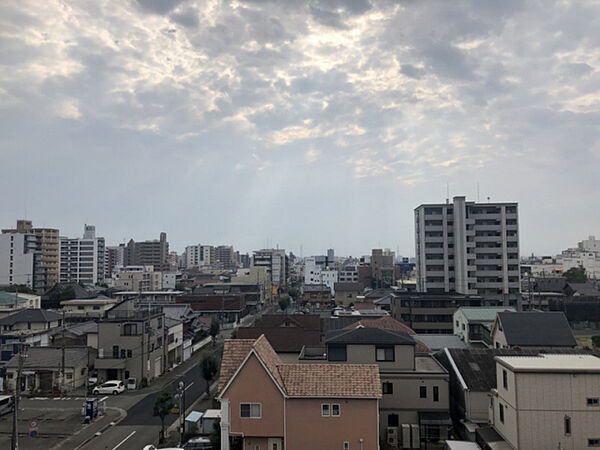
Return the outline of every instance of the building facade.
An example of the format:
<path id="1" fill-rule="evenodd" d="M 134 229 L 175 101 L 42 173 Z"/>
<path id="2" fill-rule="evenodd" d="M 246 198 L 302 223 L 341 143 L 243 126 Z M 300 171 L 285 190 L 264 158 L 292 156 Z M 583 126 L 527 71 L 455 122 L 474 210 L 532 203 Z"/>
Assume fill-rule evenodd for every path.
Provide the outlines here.
<path id="1" fill-rule="evenodd" d="M 262 249 L 254 252 L 253 261 L 253 266 L 258 267 L 266 267 L 271 277 L 271 281 L 273 285 L 278 287 L 286 285 L 288 280 L 289 274 L 288 258 L 284 249 Z"/>
<path id="2" fill-rule="evenodd" d="M 421 205 L 415 209 L 415 235 L 417 291 L 422 292 L 453 292 L 502 299 L 504 305 L 515 304 L 520 298 L 518 203 L 483 203 L 467 202 L 465 197 L 454 197 L 453 203 Z"/>
<path id="3" fill-rule="evenodd" d="M 169 256 L 169 245 L 167 239 L 167 233 L 161 232 L 158 240 L 154 240 L 139 242 L 135 242 L 132 238 L 127 244 L 124 251 L 124 263 L 126 266 L 131 265 L 152 265 L 155 271 L 171 271 L 171 266 Z"/>
<path id="4" fill-rule="evenodd" d="M 41 249 L 41 238 L 32 234 L 10 233 L 0 235 L 0 285 L 25 285 L 37 291 L 43 291 L 47 286 L 47 273 L 46 268 L 43 263 L 43 257 Z"/>
<path id="5" fill-rule="evenodd" d="M 85 225 L 84 234 L 83 238 L 72 238 L 60 237 L 60 283 L 74 282 L 92 285 L 103 282 L 105 274 L 105 240 L 101 237 L 96 237 L 95 232 L 95 227 L 90 225 Z"/>

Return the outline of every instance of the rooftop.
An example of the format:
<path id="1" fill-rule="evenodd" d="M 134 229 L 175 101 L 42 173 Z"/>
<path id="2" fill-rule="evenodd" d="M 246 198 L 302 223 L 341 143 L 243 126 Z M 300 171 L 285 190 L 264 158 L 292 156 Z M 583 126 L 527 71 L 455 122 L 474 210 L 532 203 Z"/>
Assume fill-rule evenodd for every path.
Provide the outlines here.
<path id="1" fill-rule="evenodd" d="M 506 338 L 508 345 L 515 346 L 558 347 L 575 347 L 577 343 L 564 313 L 560 312 L 499 312 L 497 316 L 502 326 L 503 332 Z"/>
<path id="2" fill-rule="evenodd" d="M 585 372 L 600 373 L 600 358 L 593 355 L 573 354 L 542 354 L 537 356 L 498 356 L 494 359 L 501 364 L 516 372 L 565 372 L 569 373 L 578 372 Z"/>
<path id="3" fill-rule="evenodd" d="M 23 368 L 60 368 L 62 365 L 62 347 L 29 347 L 26 352 L 27 357 L 23 359 Z M 72 367 L 76 366 L 78 362 L 85 358 L 87 361 L 88 353 L 88 347 L 65 347 L 65 367 Z M 19 355 L 14 355 L 6 365 L 8 367 L 18 367 Z"/>
<path id="4" fill-rule="evenodd" d="M 50 310 L 40 309 L 25 309 L 0 319 L 0 325 L 13 325 L 17 323 L 27 322 L 38 323 L 45 323 L 62 320 L 62 315 Z"/>
<path id="5" fill-rule="evenodd" d="M 511 307 L 460 307 L 455 314 L 460 312 L 465 316 L 467 320 L 474 322 L 478 321 L 481 322 L 493 322 L 495 319 L 498 312 L 502 312 L 506 311 L 515 312 L 515 309 Z"/>
<path id="6" fill-rule="evenodd" d="M 8 305 L 13 305 L 18 302 L 19 303 L 25 303 L 29 300 L 27 298 L 19 296 L 20 295 L 10 292 L 0 291 L 0 307 Z"/>
<path id="7" fill-rule="evenodd" d="M 331 331 L 327 333 L 324 341 L 327 344 L 351 344 L 362 345 L 379 344 L 402 345 L 415 345 L 415 341 L 408 333 L 401 331 L 395 331 L 377 328 L 366 328 L 362 328 L 346 329 Z"/>

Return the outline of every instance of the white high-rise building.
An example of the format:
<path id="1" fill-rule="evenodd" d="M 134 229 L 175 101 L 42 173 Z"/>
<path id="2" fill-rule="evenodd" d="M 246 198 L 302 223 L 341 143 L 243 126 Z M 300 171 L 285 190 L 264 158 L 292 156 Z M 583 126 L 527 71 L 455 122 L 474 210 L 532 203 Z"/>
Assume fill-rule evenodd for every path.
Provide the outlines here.
<path id="1" fill-rule="evenodd" d="M 60 237 L 60 282 L 79 282 L 91 285 L 104 281 L 105 269 L 105 241 L 103 237 L 97 238 L 95 235 L 95 227 L 87 225 L 85 225 L 84 234 L 84 238 L 74 238 Z"/>
<path id="2" fill-rule="evenodd" d="M 415 231 L 417 288 L 418 292 L 456 292 L 462 294 L 482 295 L 488 298 L 502 299 L 505 304 L 518 300 L 520 295 L 518 203 L 483 203 L 467 202 L 465 197 L 454 197 L 453 203 L 421 205 L 415 209 Z"/>
<path id="3" fill-rule="evenodd" d="M 46 289 L 46 269 L 43 264 L 40 237 L 32 234 L 10 233 L 10 234 L 0 234 L 0 285 L 25 285 L 32 289 L 41 290 Z"/>
<path id="4" fill-rule="evenodd" d="M 197 244 L 199 245 L 187 246 L 185 250 L 185 254 L 184 263 L 186 268 L 200 267 L 213 265 L 216 261 L 215 255 L 216 251 L 214 246 Z"/>

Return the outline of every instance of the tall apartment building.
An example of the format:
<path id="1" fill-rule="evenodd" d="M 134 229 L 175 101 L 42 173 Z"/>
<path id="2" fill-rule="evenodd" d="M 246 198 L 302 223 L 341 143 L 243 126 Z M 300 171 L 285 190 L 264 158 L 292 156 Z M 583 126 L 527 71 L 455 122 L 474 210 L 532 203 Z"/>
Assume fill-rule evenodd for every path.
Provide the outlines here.
<path id="1" fill-rule="evenodd" d="M 124 261 L 125 265 L 153 265 L 155 271 L 167 271 L 171 270 L 169 256 L 169 245 L 167 239 L 167 234 L 161 231 L 159 240 L 136 242 L 132 239 L 130 240 L 125 248 L 124 257 Z"/>
<path id="2" fill-rule="evenodd" d="M 270 275 L 273 286 L 282 286 L 287 284 L 289 270 L 287 256 L 284 249 L 264 249 L 262 250 L 254 251 L 253 260 L 253 266 L 258 267 L 266 267 L 268 272 Z"/>
<path id="3" fill-rule="evenodd" d="M 216 250 L 214 246 L 197 244 L 199 245 L 187 246 L 185 250 L 185 256 L 184 260 L 186 268 L 200 267 L 213 265 L 216 261 Z"/>
<path id="4" fill-rule="evenodd" d="M 46 275 L 46 268 L 43 264 L 41 248 L 41 238 L 32 234 L 10 233 L 0 235 L 0 285 L 25 285 L 37 291 L 41 291 L 45 290 L 47 284 Z"/>
<path id="5" fill-rule="evenodd" d="M 83 238 L 74 238 L 60 237 L 60 282 L 80 282 L 86 284 L 93 285 L 104 281 L 105 271 L 105 260 L 106 256 L 105 247 L 105 240 L 101 237 L 96 237 L 95 231 L 95 227 L 90 225 L 85 225 Z"/>
<path id="6" fill-rule="evenodd" d="M 105 278 L 111 278 L 113 274 L 116 267 L 124 265 L 124 256 L 125 246 L 123 243 L 118 246 L 112 246 L 106 247 L 105 270 Z"/>
<path id="7" fill-rule="evenodd" d="M 40 242 L 42 257 L 41 257 L 43 265 L 46 269 L 46 287 L 51 287 L 59 281 L 60 242 L 59 230 L 54 228 L 34 228 L 31 220 L 17 220 L 17 225 L 15 229 L 3 229 L 1 233 L 6 234 L 18 233 L 21 234 L 32 234 L 40 238 Z"/>
<path id="8" fill-rule="evenodd" d="M 219 265 L 226 269 L 232 269 L 237 267 L 237 264 L 234 251 L 233 246 L 217 246 L 215 249 L 216 260 L 218 261 Z"/>
<path id="9" fill-rule="evenodd" d="M 417 291 L 437 293 L 444 292 L 455 292 L 467 295 L 479 295 L 503 300 L 505 305 L 518 300 L 520 293 L 519 247 L 518 222 L 518 206 L 517 202 L 507 203 L 483 203 L 467 202 L 464 196 L 453 198 L 453 203 L 421 205 L 415 209 L 415 232 Z"/>

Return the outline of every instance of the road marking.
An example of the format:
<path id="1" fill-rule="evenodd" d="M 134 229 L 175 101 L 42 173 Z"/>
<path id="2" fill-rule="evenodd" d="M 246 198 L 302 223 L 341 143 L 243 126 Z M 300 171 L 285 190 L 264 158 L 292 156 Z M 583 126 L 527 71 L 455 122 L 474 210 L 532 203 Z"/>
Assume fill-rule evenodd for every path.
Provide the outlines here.
<path id="1" fill-rule="evenodd" d="M 195 382 L 192 382 L 188 384 L 185 388 L 185 390 L 189 389 L 194 383 Z"/>
<path id="2" fill-rule="evenodd" d="M 98 401 L 100 402 L 104 401 L 109 397 L 107 396 L 106 396 L 102 398 Z"/>
<path id="3" fill-rule="evenodd" d="M 130 434 L 118 444 L 111 450 L 115 450 L 128 440 L 128 439 L 136 433 L 136 431 L 132 431 L 131 434 Z"/>

